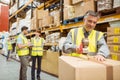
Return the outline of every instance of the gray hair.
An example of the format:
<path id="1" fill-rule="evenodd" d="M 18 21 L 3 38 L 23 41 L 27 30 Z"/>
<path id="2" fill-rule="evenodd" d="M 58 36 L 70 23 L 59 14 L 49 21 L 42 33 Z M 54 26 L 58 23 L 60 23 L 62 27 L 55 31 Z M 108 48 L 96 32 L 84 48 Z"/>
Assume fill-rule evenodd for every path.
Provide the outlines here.
<path id="1" fill-rule="evenodd" d="M 100 18 L 99 14 L 98 13 L 91 10 L 90 10 L 86 12 L 84 16 L 84 18 L 85 18 L 90 15 L 90 16 L 94 16 L 95 17 Z"/>

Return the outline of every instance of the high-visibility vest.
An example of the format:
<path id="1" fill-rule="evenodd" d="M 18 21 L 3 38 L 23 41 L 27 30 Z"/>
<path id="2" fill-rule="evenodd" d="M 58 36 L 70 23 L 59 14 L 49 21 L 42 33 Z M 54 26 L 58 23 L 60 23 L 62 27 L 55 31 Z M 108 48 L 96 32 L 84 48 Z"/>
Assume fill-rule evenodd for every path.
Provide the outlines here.
<path id="1" fill-rule="evenodd" d="M 8 48 L 8 50 L 12 50 L 12 45 L 10 41 L 7 42 Z"/>
<path id="2" fill-rule="evenodd" d="M 18 56 L 24 56 L 29 54 L 29 50 L 28 47 L 26 47 L 19 49 L 17 46 L 17 50 Z M 18 37 L 22 38 L 23 42 L 23 44 L 27 44 L 28 43 L 28 39 L 24 36 L 21 34 L 17 37 L 20 38 Z"/>
<path id="3" fill-rule="evenodd" d="M 97 51 L 97 40 L 98 42 L 103 35 L 103 33 L 95 30 L 92 30 L 88 37 L 89 43 L 88 48 L 88 52 L 92 53 L 96 53 Z M 82 39 L 85 38 L 82 26 L 81 28 L 72 29 L 71 31 L 72 35 L 72 39 L 73 43 L 77 45 L 78 46 L 80 46 Z M 81 54 L 73 53 L 69 55 L 75 56 L 79 56 Z"/>
<path id="4" fill-rule="evenodd" d="M 31 40 L 33 44 L 31 56 L 43 56 L 43 38 L 39 38 L 37 42 L 37 39 L 35 37 Z"/>

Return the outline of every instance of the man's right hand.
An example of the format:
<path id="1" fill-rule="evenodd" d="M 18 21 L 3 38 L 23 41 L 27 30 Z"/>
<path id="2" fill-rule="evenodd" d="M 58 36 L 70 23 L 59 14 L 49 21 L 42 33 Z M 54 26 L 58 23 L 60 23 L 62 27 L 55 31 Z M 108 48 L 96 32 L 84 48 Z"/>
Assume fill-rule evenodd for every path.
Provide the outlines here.
<path id="1" fill-rule="evenodd" d="M 76 47 L 76 53 L 81 54 L 83 53 L 83 45 L 81 44 L 80 46 Z"/>

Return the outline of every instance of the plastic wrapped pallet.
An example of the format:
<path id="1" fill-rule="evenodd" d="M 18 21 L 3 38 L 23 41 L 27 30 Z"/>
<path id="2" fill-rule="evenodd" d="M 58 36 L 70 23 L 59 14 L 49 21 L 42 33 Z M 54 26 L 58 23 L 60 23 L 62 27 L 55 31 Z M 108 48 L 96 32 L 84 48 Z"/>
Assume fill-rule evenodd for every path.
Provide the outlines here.
<path id="1" fill-rule="evenodd" d="M 59 59 L 59 80 L 120 80 L 120 61 L 116 61 L 108 59 L 106 61 L 102 62 L 97 62 L 96 60 L 96 62 L 88 60 L 84 60 L 79 58 L 67 56 L 61 56 Z"/>

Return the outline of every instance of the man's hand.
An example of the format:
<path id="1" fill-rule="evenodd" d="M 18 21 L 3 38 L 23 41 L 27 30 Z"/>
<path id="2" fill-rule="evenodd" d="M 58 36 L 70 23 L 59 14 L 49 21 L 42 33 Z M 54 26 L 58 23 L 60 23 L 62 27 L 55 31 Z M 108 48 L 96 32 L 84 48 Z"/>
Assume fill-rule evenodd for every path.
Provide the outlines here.
<path id="1" fill-rule="evenodd" d="M 80 46 L 76 48 L 76 53 L 81 54 L 83 53 L 83 45 L 80 45 Z"/>
<path id="2" fill-rule="evenodd" d="M 99 55 L 94 56 L 94 58 L 98 61 L 102 61 L 100 62 L 105 61 L 105 57 L 104 56 L 97 54 Z"/>

